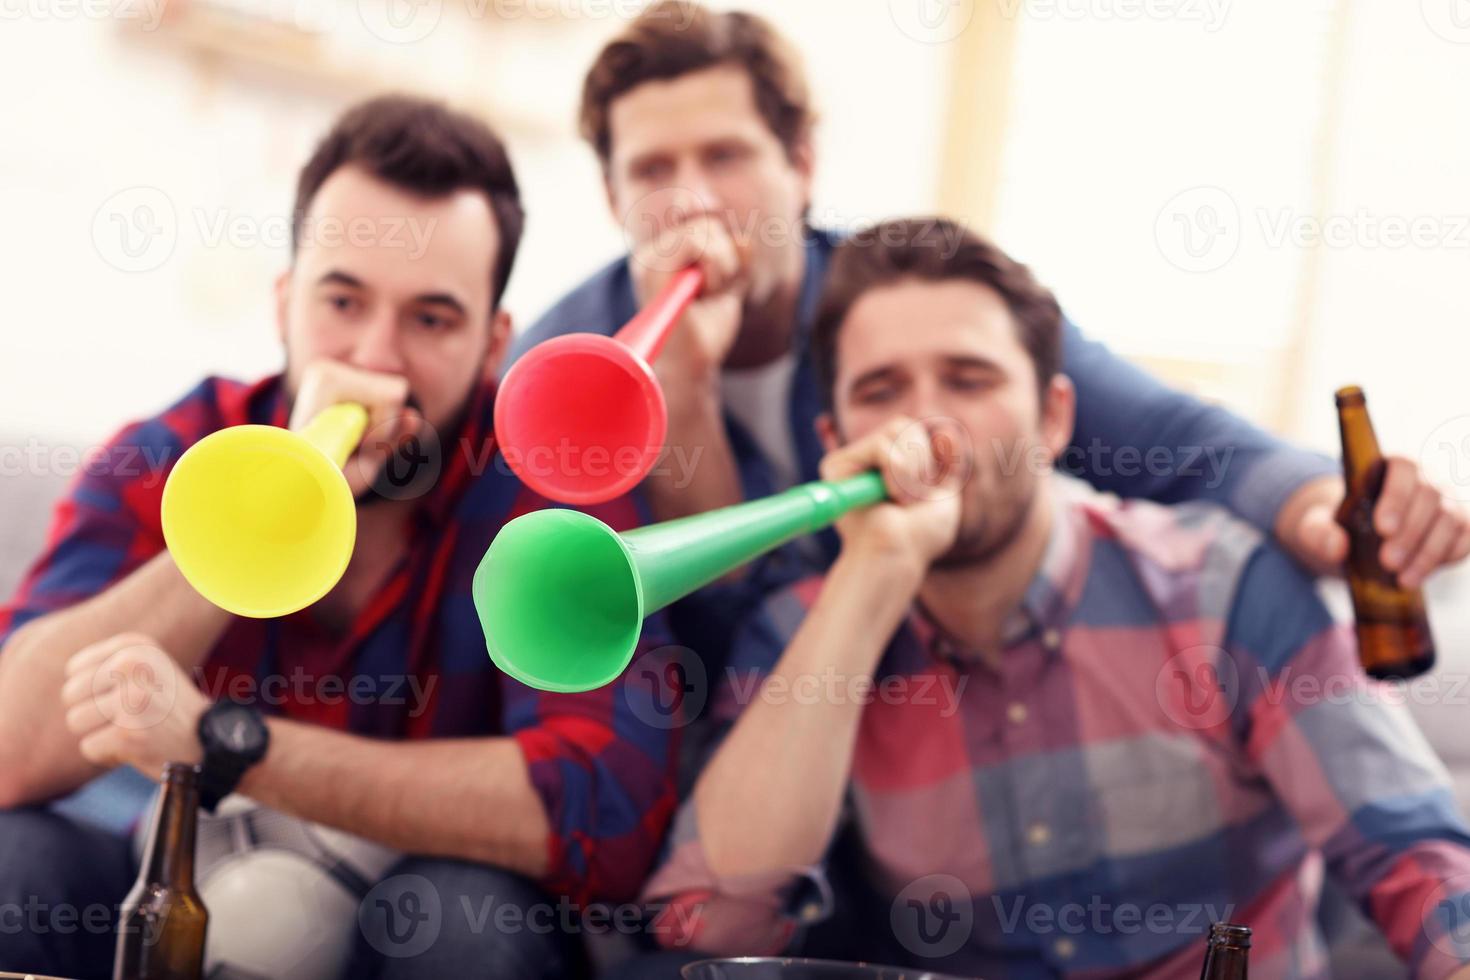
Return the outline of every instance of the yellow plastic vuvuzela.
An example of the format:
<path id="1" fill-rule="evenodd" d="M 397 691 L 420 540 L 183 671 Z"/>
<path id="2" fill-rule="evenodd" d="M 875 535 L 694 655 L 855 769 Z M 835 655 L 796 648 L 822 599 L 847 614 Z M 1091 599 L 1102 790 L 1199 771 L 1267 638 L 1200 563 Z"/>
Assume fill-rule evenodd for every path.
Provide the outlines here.
<path id="1" fill-rule="evenodd" d="M 257 618 L 285 616 L 312 604 L 333 589 L 351 559 L 356 533 L 355 501 L 342 469 L 365 433 L 369 414 L 362 405 L 343 403 L 322 411 L 299 433 L 266 424 L 233 426 L 208 435 L 185 452 L 171 471 L 162 496 L 161 525 L 169 551 L 185 579 L 208 601 L 236 615 Z"/>

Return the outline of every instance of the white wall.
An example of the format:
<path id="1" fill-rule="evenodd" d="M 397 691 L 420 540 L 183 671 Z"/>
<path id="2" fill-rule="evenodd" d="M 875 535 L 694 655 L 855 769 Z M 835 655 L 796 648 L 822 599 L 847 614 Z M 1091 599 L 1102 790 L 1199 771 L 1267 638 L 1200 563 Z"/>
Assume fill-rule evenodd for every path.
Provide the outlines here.
<path id="1" fill-rule="evenodd" d="M 158 410 L 207 371 L 252 377 L 279 367 L 269 302 L 271 281 L 288 260 L 285 247 L 260 243 L 259 236 L 284 230 L 297 170 L 320 133 L 348 100 L 373 93 L 372 75 L 356 91 L 324 90 L 264 71 L 213 65 L 110 20 L 65 15 L 64 0 L 5 0 L 0 25 L 0 135 L 0 260 L 9 316 L 0 339 L 0 439 L 31 438 L 60 442 L 100 440 L 126 419 Z M 334 52 L 379 58 L 386 77 L 449 93 L 463 92 L 465 78 L 497 77 L 506 116 L 531 122 L 507 128 L 531 219 L 507 303 L 523 326 L 576 281 L 618 253 L 622 239 L 607 214 L 593 155 L 572 134 L 581 77 L 597 47 L 620 23 L 600 14 L 629 5 L 554 3 L 553 9 L 586 13 L 559 24 L 527 15 L 502 23 L 467 23 L 460 7 L 446 6 L 436 29 L 411 43 L 389 43 L 365 29 L 369 9 L 345 0 L 326 10 L 303 2 L 286 7 L 300 20 L 334 27 Z M 934 209 L 947 49 L 918 42 L 897 30 L 884 0 L 804 0 L 800 5 L 766 0 L 743 5 L 771 15 L 806 51 L 823 111 L 818 218 L 850 225 L 899 212 Z M 152 207 L 157 227 L 173 229 L 136 258 L 121 252 L 123 225 L 150 217 L 140 207 Z M 239 221 L 256 239 L 214 237 L 220 221 Z M 149 0 L 129 0 L 122 10 L 146 11 Z"/>
<path id="2" fill-rule="evenodd" d="M 997 238 L 1036 267 L 1084 329 L 1130 355 L 1204 361 L 1203 373 L 1225 364 L 1213 392 L 1237 410 L 1335 456 L 1339 448 L 1332 392 L 1344 384 L 1363 384 L 1384 449 L 1418 458 L 1440 486 L 1470 504 L 1470 404 L 1465 377 L 1470 354 L 1470 129 L 1464 125 L 1464 94 L 1470 90 L 1470 21 L 1452 19 L 1455 0 L 1408 2 L 1234 0 L 1214 27 L 1190 15 L 1209 9 L 1203 1 L 1153 5 L 1178 16 L 1122 21 L 1097 12 L 1124 7 L 1099 0 L 1026 0 L 1017 65 L 1017 94 L 1007 149 Z M 1470 666 L 1470 571 L 1463 566 L 1433 578 L 1427 591 L 1441 656 L 1462 675 Z M 1328 127 L 1333 40 L 1344 40 L 1336 127 Z M 1383 244 L 1416 220 L 1423 224 L 1421 244 Z M 1350 14 L 1345 40 L 1333 32 L 1344 9 Z M 1301 340 L 1300 360 L 1290 356 L 1293 335 Z M 1325 244 L 1309 245 L 1319 228 Z"/>

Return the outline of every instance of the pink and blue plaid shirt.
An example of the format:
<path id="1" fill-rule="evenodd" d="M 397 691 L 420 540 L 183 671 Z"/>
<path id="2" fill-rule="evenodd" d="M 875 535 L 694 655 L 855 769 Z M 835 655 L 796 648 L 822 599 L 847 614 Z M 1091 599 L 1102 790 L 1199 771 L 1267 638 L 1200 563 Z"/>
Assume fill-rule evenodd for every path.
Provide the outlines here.
<path id="1" fill-rule="evenodd" d="M 917 610 L 890 642 L 859 728 L 841 838 L 858 842 L 843 867 L 795 868 L 752 879 L 720 880 L 708 868 L 692 803 L 677 816 L 671 849 L 644 894 L 674 903 L 662 916 L 664 943 L 720 953 L 769 953 L 788 948 L 801 927 L 833 911 L 858 924 L 852 941 L 880 932 L 916 966 L 980 978 L 1197 978 L 1209 924 L 1219 919 L 1255 929 L 1250 971 L 1258 978 L 1324 977 L 1328 966 L 1314 917 L 1324 872 L 1333 874 L 1421 978 L 1441 978 L 1470 959 L 1470 836 L 1450 794 L 1448 776 L 1393 693 L 1362 675 L 1351 628 L 1334 622 L 1307 575 L 1257 532 L 1212 505 L 1121 504 L 1058 478 L 1051 488 L 1057 521 L 1042 566 L 1004 631 L 1005 648 L 993 667 L 949 642 Z M 712 695 L 715 718 L 731 723 L 783 651 L 823 586 L 813 578 L 771 598 L 736 640 L 735 659 Z M 838 870 L 862 887 L 832 892 Z"/>
<path id="2" fill-rule="evenodd" d="M 196 678 L 208 695 L 256 704 L 269 714 L 388 740 L 509 736 L 518 742 L 551 825 L 546 886 L 579 902 L 635 896 L 654 860 L 675 805 L 676 731 L 650 713 L 646 694 L 619 682 L 585 694 L 547 694 L 515 682 L 493 668 L 472 599 L 470 582 L 481 557 L 501 525 L 521 514 L 551 505 L 520 483 L 496 456 L 492 430 L 493 387 L 478 391 L 460 433 L 444 439 L 441 467 L 418 501 L 407 551 L 354 621 L 338 631 L 322 625 L 310 609 L 274 620 L 234 619 Z M 168 471 L 182 452 L 213 430 L 246 423 L 286 425 L 288 406 L 279 376 L 250 384 L 210 377 L 159 416 L 130 424 L 94 455 L 56 512 L 47 547 L 9 604 L 0 608 L 0 645 L 25 622 L 78 603 L 118 582 L 164 549 L 159 506 Z M 588 510 L 619 530 L 637 526 L 644 516 L 627 496 Z M 663 626 L 654 618 L 643 631 L 644 657 L 662 658 Z"/>

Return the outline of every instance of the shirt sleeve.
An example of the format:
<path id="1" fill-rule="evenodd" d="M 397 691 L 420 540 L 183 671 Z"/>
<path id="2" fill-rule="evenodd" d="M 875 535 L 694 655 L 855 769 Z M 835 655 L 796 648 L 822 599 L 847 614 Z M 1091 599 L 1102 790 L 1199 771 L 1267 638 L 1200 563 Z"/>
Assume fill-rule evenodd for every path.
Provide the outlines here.
<path id="1" fill-rule="evenodd" d="M 638 654 L 619 680 L 600 689 L 573 695 L 541 692 L 505 678 L 505 731 L 518 742 L 527 762 L 533 786 L 542 801 L 551 826 L 547 887 L 578 902 L 633 900 L 655 859 L 675 807 L 675 781 L 684 684 L 667 681 L 680 649 L 669 645 L 662 617 L 652 617 L 645 626 Z M 658 683 L 657 697 L 647 694 L 650 676 Z"/>
<path id="2" fill-rule="evenodd" d="M 66 495 L 56 506 L 45 548 L 26 575 L 17 592 L 0 611 L 0 648 L 21 627 L 30 621 L 64 609 L 106 590 L 164 549 L 158 505 L 171 460 L 178 450 L 177 437 L 162 423 L 156 420 L 129 426 L 99 449 L 81 455 L 79 473 Z"/>
<path id="3" fill-rule="evenodd" d="M 1439 980 L 1470 961 L 1470 832 L 1454 801 L 1448 774 L 1409 715 L 1404 687 L 1372 681 L 1362 671 L 1351 626 L 1334 622 L 1311 581 L 1286 555 L 1268 543 L 1253 556 L 1240 583 L 1227 632 L 1226 647 L 1238 671 L 1239 698 L 1233 718 L 1248 762 L 1259 769 L 1297 820 L 1308 845 L 1322 851 L 1328 867 L 1421 980 Z"/>
<path id="4" fill-rule="evenodd" d="M 754 876 L 721 877 L 709 868 L 692 795 L 681 804 L 666 854 L 644 890 L 644 900 L 653 912 L 651 932 L 661 945 L 673 949 L 693 949 L 716 955 L 775 955 L 787 949 L 801 926 L 822 920 L 832 913 L 831 889 L 823 866 L 794 867 Z M 793 590 L 774 595 L 739 629 L 732 647 L 731 660 L 712 696 L 709 717 L 714 730 L 700 766 L 710 759 L 742 711 L 758 694 L 762 682 L 778 660 L 806 611 Z"/>
<path id="5" fill-rule="evenodd" d="M 1312 479 L 1340 473 L 1340 467 L 1327 457 L 1297 449 L 1222 408 L 1169 388 L 1147 373 L 1113 354 L 1104 344 L 1086 338 L 1072 322 L 1065 321 L 1062 366 L 1077 388 L 1076 424 L 1072 441 L 1061 460 L 1063 468 L 1102 489 L 1126 498 L 1146 498 L 1167 504 L 1199 499 L 1224 506 L 1267 533 L 1272 533 L 1276 516 L 1291 494 Z"/>

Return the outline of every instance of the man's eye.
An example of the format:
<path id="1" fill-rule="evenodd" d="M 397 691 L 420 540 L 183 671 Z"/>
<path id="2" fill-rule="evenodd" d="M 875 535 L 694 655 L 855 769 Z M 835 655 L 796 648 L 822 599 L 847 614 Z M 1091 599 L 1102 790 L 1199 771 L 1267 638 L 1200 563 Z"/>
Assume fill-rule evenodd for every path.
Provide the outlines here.
<path id="1" fill-rule="evenodd" d="M 967 392 L 979 392 L 994 387 L 995 380 L 987 376 L 958 376 L 950 379 L 949 383 L 950 387 L 958 391 Z"/>
<path id="2" fill-rule="evenodd" d="M 729 164 L 736 163 L 744 159 L 747 155 L 743 147 L 736 146 L 720 146 L 712 149 L 707 155 L 708 161 L 713 164 Z"/>
<path id="3" fill-rule="evenodd" d="M 431 313 L 421 313 L 416 316 L 416 321 L 417 325 L 425 329 L 433 331 L 442 329 L 448 325 L 448 320 Z"/>
<path id="4" fill-rule="evenodd" d="M 891 386 L 878 386 L 863 389 L 857 393 L 856 399 L 859 403 L 870 404 L 877 404 L 891 399 L 896 394 L 896 390 Z"/>
<path id="5" fill-rule="evenodd" d="M 353 297 L 342 295 L 333 295 L 327 297 L 327 301 L 337 312 L 346 313 L 350 312 L 356 308 L 356 301 Z"/>
<path id="6" fill-rule="evenodd" d="M 634 168 L 633 175 L 638 181 L 651 182 L 666 180 L 672 172 L 672 166 L 667 161 L 651 161 L 639 165 Z"/>

